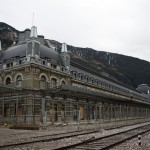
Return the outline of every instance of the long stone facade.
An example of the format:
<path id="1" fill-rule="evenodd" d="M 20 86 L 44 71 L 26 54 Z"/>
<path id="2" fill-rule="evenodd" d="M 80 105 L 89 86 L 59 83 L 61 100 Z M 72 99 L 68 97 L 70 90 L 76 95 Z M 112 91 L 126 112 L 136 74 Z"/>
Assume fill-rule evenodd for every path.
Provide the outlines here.
<path id="1" fill-rule="evenodd" d="M 50 124 L 69 122 L 102 122 L 109 121 L 109 122 L 129 120 L 148 119 L 150 116 L 150 98 L 149 93 L 145 94 L 128 87 L 118 82 L 103 76 L 97 72 L 93 71 L 89 68 L 75 62 L 70 59 L 70 55 L 67 49 L 67 45 L 63 42 L 62 46 L 61 53 L 57 52 L 50 43 L 46 43 L 43 36 L 38 36 L 36 27 L 32 27 L 31 32 L 30 30 L 26 30 L 20 34 L 18 44 L 14 45 L 6 50 L 1 50 L 0 61 L 0 82 L 1 86 L 0 91 L 0 124 L 30 124 L 37 125 L 42 124 L 44 127 Z"/>

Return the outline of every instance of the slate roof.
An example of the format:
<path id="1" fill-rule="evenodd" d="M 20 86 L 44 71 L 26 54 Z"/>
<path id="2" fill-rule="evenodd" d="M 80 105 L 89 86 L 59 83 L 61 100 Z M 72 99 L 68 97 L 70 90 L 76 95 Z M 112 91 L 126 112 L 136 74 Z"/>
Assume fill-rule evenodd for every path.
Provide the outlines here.
<path id="1" fill-rule="evenodd" d="M 2 56 L 1 60 L 6 60 L 17 57 L 25 57 L 26 55 L 26 43 L 22 43 L 24 44 L 18 44 L 20 45 L 13 46 L 4 51 Z M 61 64 L 61 65 L 63 64 L 60 56 L 59 53 L 52 49 L 40 44 L 40 58 L 41 58 L 45 59 L 43 58 L 51 59 L 52 62 L 57 64 Z"/>

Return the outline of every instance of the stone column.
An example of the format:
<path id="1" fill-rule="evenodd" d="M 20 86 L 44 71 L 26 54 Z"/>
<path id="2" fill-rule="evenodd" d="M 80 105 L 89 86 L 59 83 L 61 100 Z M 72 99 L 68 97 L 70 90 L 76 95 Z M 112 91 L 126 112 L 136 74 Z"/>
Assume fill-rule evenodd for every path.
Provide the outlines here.
<path id="1" fill-rule="evenodd" d="M 9 104 L 9 123 L 10 125 L 11 115 L 11 101 L 12 93 L 10 93 Z"/>
<path id="2" fill-rule="evenodd" d="M 101 121 L 102 117 L 102 104 L 103 103 L 99 102 L 99 118 Z"/>
<path id="3" fill-rule="evenodd" d="M 54 101 L 55 95 L 53 94 L 51 95 L 52 103 L 52 111 L 51 118 L 53 125 L 55 121 L 54 114 L 55 116 L 54 111 Z"/>
<path id="4" fill-rule="evenodd" d="M 66 121 L 67 117 L 67 104 L 66 106 L 67 97 L 65 96 L 63 97 L 64 101 L 64 121 Z"/>
<path id="5" fill-rule="evenodd" d="M 77 120 L 79 123 L 80 117 L 80 112 L 79 103 L 79 99 L 76 99 L 77 105 L 77 113 L 76 111 L 77 115 Z"/>
<path id="6" fill-rule="evenodd" d="M 86 115 L 87 113 L 86 119 L 89 120 L 90 120 L 89 105 L 89 100 L 87 98 L 86 103 Z"/>
<path id="7" fill-rule="evenodd" d="M 102 114 L 102 119 L 104 123 L 105 120 L 105 115 L 104 108 L 105 110 L 104 106 L 104 102 L 102 102 L 101 110 Z"/>
<path id="8" fill-rule="evenodd" d="M 27 119 L 26 120 L 27 116 L 27 91 L 25 94 L 25 104 L 24 105 L 25 109 L 24 107 L 25 111 L 24 114 L 25 112 L 24 117 L 24 123 L 25 123 Z"/>
<path id="9" fill-rule="evenodd" d="M 115 103 L 110 104 L 112 105 L 112 119 L 115 120 Z"/>
<path id="10" fill-rule="evenodd" d="M 16 109 L 15 107 L 16 111 L 15 113 L 16 115 L 16 123 L 18 123 L 18 95 L 17 93 L 16 105 Z"/>
<path id="11" fill-rule="evenodd" d="M 43 128 L 46 128 L 46 113 L 45 110 L 46 112 L 45 107 L 46 98 L 44 97 L 46 97 L 44 92 L 41 93 L 42 97 L 42 124 Z"/>
<path id="12" fill-rule="evenodd" d="M 33 124 L 35 127 L 35 93 L 33 93 L 33 101 L 32 105 L 33 104 L 32 108 L 33 110 L 33 114 L 32 112 L 33 116 Z"/>
<path id="13" fill-rule="evenodd" d="M 127 111 L 127 121 L 129 116 L 128 106 L 129 105 L 126 105 L 127 109 L 126 107 Z"/>
<path id="14" fill-rule="evenodd" d="M 3 118 L 1 119 L 3 119 L 3 123 L 4 123 L 4 119 L 5 115 L 4 117 L 5 113 L 4 111 L 5 107 L 5 94 L 3 94 L 3 110 L 2 114 Z"/>
<path id="15" fill-rule="evenodd" d="M 146 119 L 148 117 L 147 114 L 147 107 L 146 110 Z"/>
<path id="16" fill-rule="evenodd" d="M 114 118 L 116 122 L 117 116 L 117 115 L 119 112 L 118 111 L 118 107 L 117 103 L 114 103 Z"/>
<path id="17" fill-rule="evenodd" d="M 95 101 L 95 113 L 94 118 L 96 122 L 97 120 L 98 113 L 97 115 L 98 112 L 97 109 L 97 101 Z"/>
<path id="18" fill-rule="evenodd" d="M 119 105 L 119 116 L 118 117 L 120 121 L 123 117 L 123 107 L 120 103 Z"/>
<path id="19" fill-rule="evenodd" d="M 113 106 L 114 105 L 110 104 L 110 120 L 114 119 L 113 118 Z"/>

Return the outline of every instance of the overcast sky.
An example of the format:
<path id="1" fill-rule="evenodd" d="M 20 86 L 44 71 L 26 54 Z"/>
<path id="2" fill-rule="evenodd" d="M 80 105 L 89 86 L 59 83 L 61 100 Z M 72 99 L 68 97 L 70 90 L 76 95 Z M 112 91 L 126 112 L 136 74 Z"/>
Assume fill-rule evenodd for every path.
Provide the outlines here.
<path id="1" fill-rule="evenodd" d="M 0 22 L 4 22 L 12 26 L 21 31 L 27 28 L 31 28 L 32 24 L 32 17 L 34 11 L 34 25 L 37 26 L 39 35 L 43 35 L 47 38 L 56 40 L 60 42 L 65 42 L 70 45 L 82 47 L 89 47 L 98 50 L 122 54 L 130 56 L 136 57 L 150 61 L 150 0 L 0 0 Z"/>

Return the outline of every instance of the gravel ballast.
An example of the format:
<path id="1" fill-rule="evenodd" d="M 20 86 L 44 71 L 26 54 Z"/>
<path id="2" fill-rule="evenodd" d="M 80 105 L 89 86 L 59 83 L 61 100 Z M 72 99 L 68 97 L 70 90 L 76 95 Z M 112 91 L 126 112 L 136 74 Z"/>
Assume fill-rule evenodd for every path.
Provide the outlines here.
<path id="1" fill-rule="evenodd" d="M 109 130 L 105 130 L 101 129 L 99 132 L 90 134 L 82 135 L 75 137 L 67 138 L 55 141 L 46 142 L 42 142 L 31 144 L 22 145 L 13 147 L 10 147 L 9 150 L 31 150 L 29 149 L 36 150 L 41 150 L 39 149 L 50 150 L 56 148 L 62 147 L 68 145 L 80 142 L 84 140 L 87 140 L 91 138 L 101 137 L 122 131 L 123 131 L 134 128 L 139 126 L 149 124 L 147 123 L 142 123 L 144 124 L 139 124 L 125 127 Z M 62 130 L 56 130 L 52 131 L 44 130 L 35 131 L 23 130 L 17 130 L 4 128 L 0 128 L 0 146 L 7 144 L 9 144 L 23 141 L 28 139 L 29 140 L 34 137 L 42 136 L 46 135 L 50 135 L 58 133 L 63 133 L 68 131 Z M 127 150 L 125 149 L 132 150 L 137 150 L 142 148 L 144 150 L 148 150 L 148 147 L 150 147 L 149 140 L 150 142 L 150 134 L 145 134 L 147 135 L 143 135 L 141 141 L 142 141 L 142 145 L 140 146 L 138 146 L 138 142 L 137 138 L 135 138 L 125 143 L 113 148 L 112 150 Z M 2 148 L 5 150 L 7 149 L 8 150 L 8 148 Z"/>

